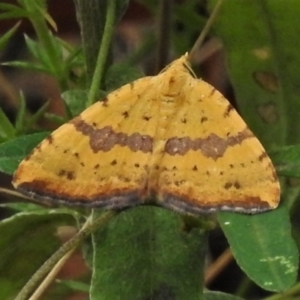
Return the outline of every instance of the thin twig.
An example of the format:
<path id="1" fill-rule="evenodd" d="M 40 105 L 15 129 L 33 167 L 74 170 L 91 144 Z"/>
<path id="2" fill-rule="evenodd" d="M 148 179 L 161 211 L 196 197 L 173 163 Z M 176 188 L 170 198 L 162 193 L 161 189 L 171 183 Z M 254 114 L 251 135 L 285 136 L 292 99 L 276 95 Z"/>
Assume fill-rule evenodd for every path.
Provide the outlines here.
<path id="1" fill-rule="evenodd" d="M 208 269 L 206 272 L 205 277 L 205 285 L 208 285 L 232 260 L 233 258 L 230 248 L 229 248 L 225 251 L 224 251 Z"/>
<path id="2" fill-rule="evenodd" d="M 76 247 L 75 247 L 72 249 L 63 256 L 57 263 L 43 281 L 35 291 L 29 299 L 30 300 L 35 300 L 42 299 L 40 298 L 45 291 L 53 281 L 56 277 L 58 273 L 59 272 L 76 249 Z"/>
<path id="3" fill-rule="evenodd" d="M 107 222 L 118 213 L 115 211 L 108 211 L 91 223 L 90 224 L 89 219 L 84 225 L 82 229 L 73 237 L 59 248 L 34 274 L 22 289 L 14 300 L 26 300 L 32 293 L 36 286 L 56 265 L 60 260 L 64 256 L 70 251 L 77 247 L 83 240 L 98 228 L 102 226 L 107 223 Z"/>

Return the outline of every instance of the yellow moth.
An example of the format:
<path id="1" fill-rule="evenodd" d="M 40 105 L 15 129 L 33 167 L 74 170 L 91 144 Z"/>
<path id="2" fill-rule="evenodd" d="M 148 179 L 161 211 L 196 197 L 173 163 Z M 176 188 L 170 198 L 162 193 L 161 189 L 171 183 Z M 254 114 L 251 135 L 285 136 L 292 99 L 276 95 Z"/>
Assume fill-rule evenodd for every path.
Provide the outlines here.
<path id="1" fill-rule="evenodd" d="M 194 214 L 219 210 L 254 213 L 276 208 L 280 197 L 280 188 L 277 176 L 273 166 L 263 147 L 228 101 L 220 93 L 207 83 L 195 77 L 190 67 L 186 54 L 172 63 L 157 76 L 142 78 L 124 86 L 108 95 L 106 99 L 98 102 L 88 108 L 77 117 L 57 129 L 39 145 L 20 164 L 14 175 L 13 184 L 18 190 L 36 199 L 52 201 L 61 204 L 116 209 L 146 203 L 151 200 L 161 205 L 181 212 Z"/>

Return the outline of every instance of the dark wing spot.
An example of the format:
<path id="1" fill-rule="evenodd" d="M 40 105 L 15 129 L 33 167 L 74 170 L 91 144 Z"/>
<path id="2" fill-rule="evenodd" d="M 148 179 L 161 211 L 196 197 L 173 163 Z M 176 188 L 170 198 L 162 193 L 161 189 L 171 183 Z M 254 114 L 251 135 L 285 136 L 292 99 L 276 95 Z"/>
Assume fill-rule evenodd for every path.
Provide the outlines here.
<path id="1" fill-rule="evenodd" d="M 70 171 L 67 172 L 67 177 L 70 181 L 71 180 L 75 179 L 75 175 L 74 172 Z"/>
<path id="2" fill-rule="evenodd" d="M 267 153 L 265 152 L 263 152 L 258 158 L 259 161 L 261 161 L 268 157 Z"/>
<path id="3" fill-rule="evenodd" d="M 202 123 L 206 122 L 208 119 L 207 117 L 202 117 L 200 121 Z"/>
<path id="4" fill-rule="evenodd" d="M 232 183 L 231 182 L 227 182 L 224 186 L 225 189 L 228 189 L 232 187 Z"/>
<path id="5" fill-rule="evenodd" d="M 108 105 L 108 98 L 104 98 L 101 102 L 102 102 L 102 106 L 105 107 L 109 106 Z"/>
<path id="6" fill-rule="evenodd" d="M 117 164 L 117 160 L 115 158 L 113 161 L 112 160 L 110 164 L 112 165 L 112 166 Z"/>
<path id="7" fill-rule="evenodd" d="M 223 117 L 228 117 L 230 115 L 231 111 L 235 110 L 234 109 L 233 107 L 229 102 L 228 105 L 223 115 L 225 116 Z"/>
<path id="8" fill-rule="evenodd" d="M 236 189 L 240 189 L 241 187 L 241 185 L 239 181 L 235 181 L 234 186 Z"/>
<path id="9" fill-rule="evenodd" d="M 52 135 L 49 135 L 46 139 L 50 145 L 51 144 L 53 143 L 53 139 Z"/>
<path id="10" fill-rule="evenodd" d="M 58 174 L 59 177 L 65 177 L 69 180 L 73 180 L 75 177 L 75 175 L 73 171 L 69 171 L 62 169 L 61 169 Z"/>
<path id="11" fill-rule="evenodd" d="M 215 87 L 214 89 L 213 87 L 211 91 L 208 96 L 208 97 L 212 97 L 216 91 Z"/>

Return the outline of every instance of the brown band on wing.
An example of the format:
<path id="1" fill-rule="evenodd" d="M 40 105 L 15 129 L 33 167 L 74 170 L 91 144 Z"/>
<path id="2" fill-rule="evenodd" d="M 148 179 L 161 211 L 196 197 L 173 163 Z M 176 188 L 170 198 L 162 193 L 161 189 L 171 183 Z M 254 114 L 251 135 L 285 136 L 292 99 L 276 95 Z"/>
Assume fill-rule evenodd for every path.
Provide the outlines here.
<path id="1" fill-rule="evenodd" d="M 87 123 L 79 117 L 77 117 L 70 122 L 73 124 L 77 131 L 81 132 L 83 135 L 88 136 L 90 140 L 90 144 L 91 148 L 95 153 L 101 151 L 107 152 L 111 150 L 115 145 L 123 146 L 123 147 L 127 146 L 130 150 L 134 152 L 141 151 L 145 153 L 152 152 L 153 146 L 153 138 L 148 135 L 143 135 L 139 133 L 134 133 L 130 135 L 120 132 L 115 132 L 111 126 L 106 126 L 100 129 L 93 126 Z"/>
<path id="2" fill-rule="evenodd" d="M 166 141 L 165 152 L 170 155 L 174 155 L 178 154 L 181 155 L 185 155 L 190 149 L 195 151 L 200 150 L 204 156 L 212 158 L 215 160 L 223 156 L 226 151 L 228 147 L 231 147 L 242 143 L 246 139 L 254 137 L 252 133 L 248 128 L 246 128 L 234 136 L 231 136 L 226 138 L 222 138 L 215 134 L 214 133 L 209 135 L 205 138 L 198 138 L 194 140 L 188 137 L 180 137 L 182 138 L 174 137 Z"/>

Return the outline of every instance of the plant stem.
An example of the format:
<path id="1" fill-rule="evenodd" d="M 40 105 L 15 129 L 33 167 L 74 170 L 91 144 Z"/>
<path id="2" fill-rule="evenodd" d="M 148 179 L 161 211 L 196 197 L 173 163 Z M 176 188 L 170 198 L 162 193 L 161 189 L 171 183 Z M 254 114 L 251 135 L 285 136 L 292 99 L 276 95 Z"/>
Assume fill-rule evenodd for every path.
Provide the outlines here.
<path id="1" fill-rule="evenodd" d="M 215 6 L 212 12 L 201 33 L 191 50 L 188 57 L 189 59 L 189 61 L 193 61 L 194 59 L 195 54 L 201 46 L 204 40 L 211 28 L 220 10 L 222 3 L 223 5 L 223 0 L 219 0 Z"/>
<path id="2" fill-rule="evenodd" d="M 116 0 L 107 1 L 107 13 L 105 25 L 103 34 L 99 50 L 94 73 L 88 96 L 87 105 L 88 106 L 92 105 L 95 100 L 102 81 L 106 59 L 108 55 L 109 49 L 111 44 L 112 36 L 114 28 L 115 21 L 116 5 Z"/>
<path id="3" fill-rule="evenodd" d="M 76 249 L 75 247 L 74 247 L 61 258 L 56 264 L 45 278 L 43 281 L 31 296 L 29 300 L 36 300 L 41 299 L 41 296 L 53 281 L 66 262 L 71 256 Z"/>
<path id="4" fill-rule="evenodd" d="M 171 28 L 172 18 L 172 10 L 173 0 L 163 0 L 159 2 L 158 28 L 158 44 L 156 58 L 155 74 L 159 73 L 165 66 L 167 62 L 168 57 L 170 48 Z"/>
<path id="5" fill-rule="evenodd" d="M 80 231 L 72 238 L 64 244 L 52 255 L 30 279 L 22 289 L 14 300 L 26 300 L 32 293 L 38 283 L 52 270 L 62 257 L 64 257 L 69 251 L 73 251 L 73 249 L 79 245 L 82 241 L 94 231 L 98 228 L 104 225 L 113 217 L 118 213 L 115 211 L 108 211 L 92 222 L 92 223 L 88 220 L 84 225 Z"/>

